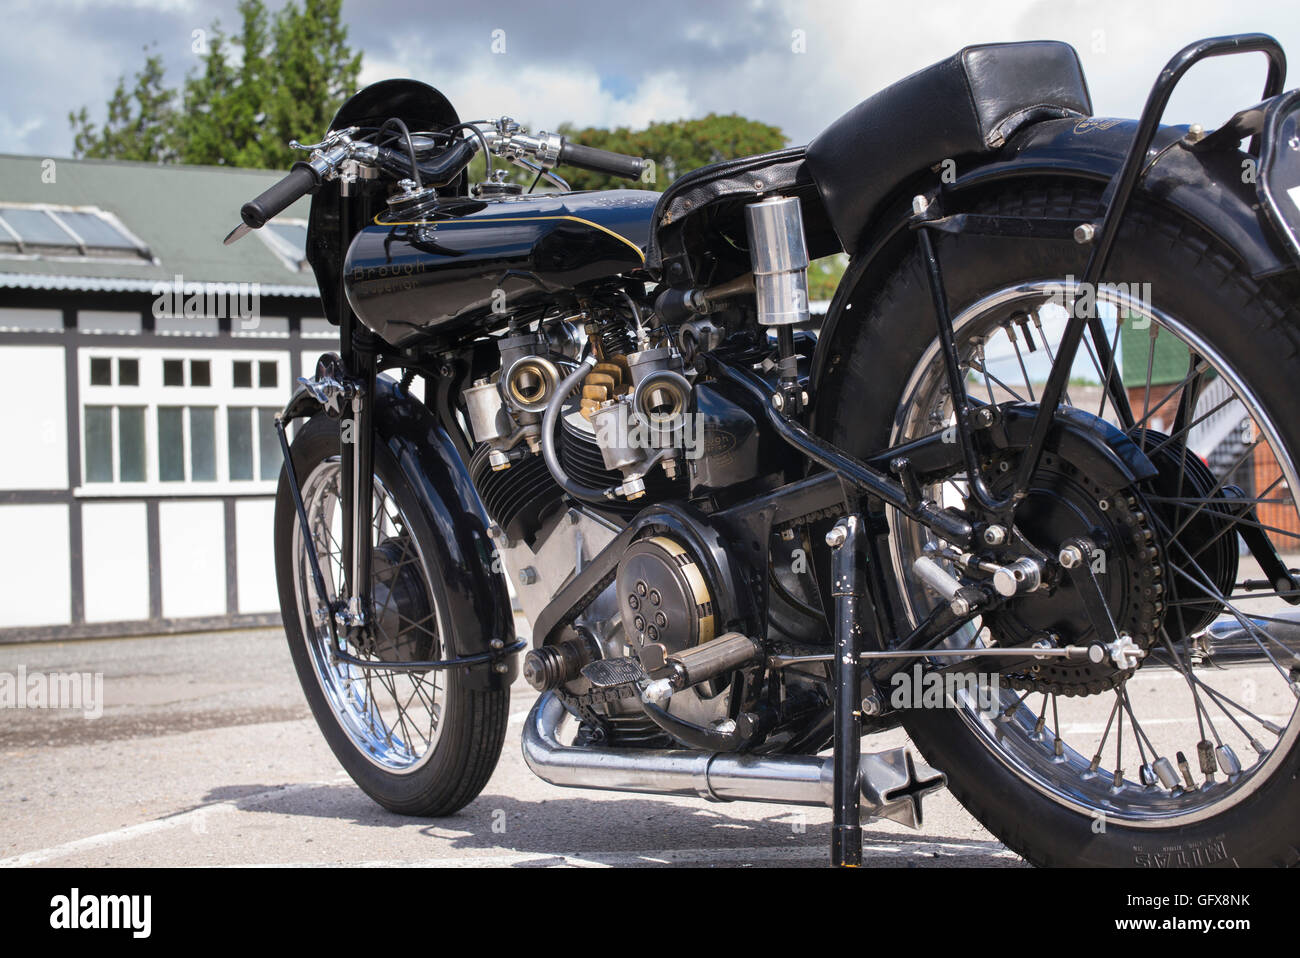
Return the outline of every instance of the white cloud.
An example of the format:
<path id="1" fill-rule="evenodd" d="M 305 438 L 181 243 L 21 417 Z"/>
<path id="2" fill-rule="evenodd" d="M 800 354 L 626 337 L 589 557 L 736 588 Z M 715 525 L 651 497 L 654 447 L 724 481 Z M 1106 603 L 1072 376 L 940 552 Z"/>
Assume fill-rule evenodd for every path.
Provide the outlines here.
<path id="1" fill-rule="evenodd" d="M 343 7 L 352 43 L 365 52 L 363 81 L 410 75 L 442 89 L 465 118 L 509 114 L 542 129 L 567 121 L 582 126 L 644 125 L 652 121 L 734 112 L 780 126 L 794 142 L 806 142 L 842 112 L 892 81 L 976 42 L 1060 38 L 1079 49 L 1098 113 L 1134 117 L 1160 67 L 1180 46 L 1197 37 L 1258 30 L 1272 33 L 1293 50 L 1300 49 L 1300 5 L 1291 0 L 1226 5 L 1210 0 L 955 0 L 884 2 L 658 0 L 654 7 L 607 8 L 596 14 L 565 14 L 527 0 L 498 0 L 490 7 L 394 0 L 366 3 L 350 0 Z M 190 31 L 218 16 L 229 30 L 237 25 L 233 0 L 200 5 L 193 0 L 49 0 L 9 4 L 11 29 L 0 33 L 1 150 L 61 155 L 72 148 L 65 114 L 84 104 L 102 112 L 117 76 L 138 70 L 143 44 L 157 42 L 174 84 L 192 64 Z M 1170 106 L 1169 120 L 1216 125 L 1234 110 L 1252 103 L 1262 87 L 1263 67 L 1258 57 L 1221 60 L 1196 68 Z M 493 56 L 490 33 L 499 24 L 508 30 L 508 54 Z M 792 30 L 802 30 L 806 53 L 792 52 Z"/>

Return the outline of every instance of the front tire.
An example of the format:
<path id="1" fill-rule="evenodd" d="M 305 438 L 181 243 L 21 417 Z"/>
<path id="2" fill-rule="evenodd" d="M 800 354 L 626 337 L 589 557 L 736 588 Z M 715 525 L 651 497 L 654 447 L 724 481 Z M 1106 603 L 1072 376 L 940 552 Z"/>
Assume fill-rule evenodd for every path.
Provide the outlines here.
<path id="1" fill-rule="evenodd" d="M 1000 749 L 997 738 L 1021 730 L 990 723 L 987 737 L 961 708 L 914 709 L 903 712 L 903 724 L 928 761 L 948 774 L 950 788 L 963 805 L 1005 844 L 1035 864 L 1128 866 L 1295 865 L 1300 855 L 1300 722 L 1293 690 L 1282 675 L 1270 709 L 1288 714 L 1269 754 L 1237 777 L 1169 791 L 1167 819 L 1161 820 L 1159 786 L 1133 781 L 1134 767 L 1109 797 L 1094 783 L 1052 791 Z M 1274 435 L 1273 454 L 1300 460 L 1300 418 L 1294 415 L 1295 384 L 1300 381 L 1300 318 L 1294 305 L 1294 281 L 1255 282 L 1237 258 L 1206 234 L 1165 211 L 1135 202 L 1126 216 L 1107 275 L 1152 283 L 1152 303 L 1202 340 L 1251 388 Z M 832 357 L 843 371 L 828 387 L 821 413 L 829 440 L 862 458 L 910 437 L 901 429 L 913 414 L 911 391 L 934 359 L 935 323 L 928 285 L 918 255 L 908 253 L 868 302 L 856 302 L 850 315 L 860 326 Z M 1071 243 L 946 235 L 938 245 L 952 316 L 1019 286 L 1083 274 L 1087 252 Z M 1093 187 L 1038 180 L 986 193 L 973 204 L 973 212 L 1096 222 L 1103 209 Z M 896 565 L 900 602 L 917 619 L 917 605 L 904 597 L 916 587 L 902 562 Z M 837 415 L 837 409 L 886 410 L 881 416 Z M 1231 731 L 1220 710 L 1212 718 Z"/>
<path id="2" fill-rule="evenodd" d="M 487 784 L 501 753 L 507 725 L 509 691 L 466 688 L 462 670 L 414 673 L 350 666 L 330 659 L 328 631 L 314 610 L 323 607 L 311 582 L 305 544 L 286 476 L 282 473 L 275 508 L 275 555 L 282 616 L 295 668 L 316 722 L 341 765 L 363 791 L 384 808 L 402 815 L 434 817 L 450 815 L 472 801 Z M 442 574 L 430 547 L 435 527 L 385 444 L 376 442 L 374 551 L 375 636 L 365 647 L 347 646 L 350 654 L 379 661 L 427 661 L 451 655 Z M 339 557 L 337 478 L 340 439 L 338 422 L 322 414 L 305 423 L 290 448 L 331 600 L 337 594 L 343 571 Z"/>

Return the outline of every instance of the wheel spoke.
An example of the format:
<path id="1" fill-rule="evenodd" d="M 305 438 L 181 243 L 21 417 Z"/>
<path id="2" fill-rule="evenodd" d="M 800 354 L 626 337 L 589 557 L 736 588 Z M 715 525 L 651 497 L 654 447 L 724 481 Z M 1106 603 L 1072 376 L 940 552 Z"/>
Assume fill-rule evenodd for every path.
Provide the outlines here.
<path id="1" fill-rule="evenodd" d="M 374 581 L 388 586 L 370 614 L 369 640 L 359 640 L 357 631 L 339 636 L 345 649 L 371 664 L 362 666 L 339 662 L 329 650 L 329 628 L 313 625 L 309 631 L 315 635 L 312 656 L 327 695 L 345 731 L 367 758 L 394 772 L 417 768 L 437 744 L 442 690 L 436 673 L 421 674 L 385 667 L 379 652 L 400 649 L 416 636 L 427 636 L 438 650 L 437 609 L 432 607 L 417 619 L 397 596 L 416 582 L 433 598 L 433 586 L 414 538 L 409 533 L 399 504 L 376 479 L 370 530 L 372 548 L 388 540 L 395 557 L 374 572 Z M 347 566 L 333 525 L 339 511 L 339 471 L 336 459 L 326 461 L 302 484 L 314 549 L 323 559 L 327 590 L 332 594 L 323 599 L 333 607 L 333 594 Z M 296 552 L 300 590 L 309 603 L 320 601 L 306 572 L 305 542 Z M 390 635 L 384 622 L 391 623 L 397 634 Z"/>
<path id="2" fill-rule="evenodd" d="M 1076 366 L 1087 379 L 1100 378 L 1100 395 L 1073 393 L 1090 415 L 1109 421 L 1140 418 L 1122 429 L 1155 464 L 1160 476 L 1134 487 L 1164 575 L 1165 593 L 1146 667 L 1124 676 L 1100 670 L 1104 685 L 1074 678 L 1069 665 L 1016 666 L 994 722 L 969 701 L 962 712 L 975 736 L 1039 790 L 1063 802 L 1135 818 L 1159 815 L 1178 820 L 1222 800 L 1263 769 L 1274 769 L 1286 725 L 1275 714 L 1279 681 L 1300 698 L 1287 667 L 1300 662 L 1300 651 L 1273 622 L 1296 629 L 1300 619 L 1276 618 L 1276 604 L 1293 595 L 1271 589 L 1248 562 L 1233 579 L 1219 563 L 1246 538 L 1264 533 L 1287 563 L 1300 535 L 1289 516 L 1296 505 L 1285 478 L 1294 465 L 1254 419 L 1254 434 L 1230 433 L 1231 447 L 1214 438 L 1236 423 L 1236 411 L 1266 408 L 1248 388 L 1225 387 L 1242 381 L 1213 347 L 1146 305 L 1129 308 L 1119 301 L 1101 303 L 1100 320 L 1088 325 Z M 1033 293 L 1020 286 L 1014 295 L 990 294 L 986 313 L 969 310 L 954 321 L 959 353 L 969 355 L 969 389 L 991 403 L 1040 401 L 1041 388 L 1030 371 L 1041 359 L 1057 364 L 1061 331 L 1056 313 L 1020 307 Z M 1056 453 L 1016 520 L 1035 546 L 1052 557 L 1061 543 L 1035 539 L 1056 534 L 1049 496 L 1068 499 L 1077 480 L 1087 509 L 1095 505 L 1094 481 L 1085 464 Z M 952 407 L 936 357 L 928 351 L 912 373 L 890 446 L 922 438 L 951 423 Z M 983 623 L 994 631 L 987 644 L 1018 643 L 1042 628 L 1054 595 L 1050 590 L 1016 620 L 1019 597 L 1012 597 Z M 1122 551 L 1123 593 L 1107 578 L 1104 593 L 1118 621 L 1146 621 L 1142 605 L 1151 600 L 1134 573 L 1137 551 Z M 934 536 L 899 516 L 895 557 L 901 579 Z M 961 467 L 928 482 L 924 498 L 969 510 L 968 492 Z M 1232 645 L 1250 664 L 1220 672 L 1217 660 L 1197 650 L 1224 627 L 1233 632 Z M 934 595 L 910 579 L 905 594 L 915 621 L 934 608 Z M 1144 681 L 1167 667 L 1181 674 L 1172 703 Z M 975 570 L 1007 558 L 973 549 L 967 581 L 984 578 Z M 1014 363 L 1022 381 L 1013 388 L 989 366 Z M 1239 691 L 1238 681 L 1266 684 L 1268 699 Z M 1015 447 L 1006 452 L 995 442 L 981 451 L 1015 464 Z M 1248 770 L 1235 759 L 1234 749 L 1261 756 Z M 1128 526 L 1103 531 L 1111 542 L 1127 542 Z M 1126 779 L 1123 765 L 1136 759 L 1139 773 Z M 1265 614 L 1252 616 L 1243 611 L 1247 601 Z"/>

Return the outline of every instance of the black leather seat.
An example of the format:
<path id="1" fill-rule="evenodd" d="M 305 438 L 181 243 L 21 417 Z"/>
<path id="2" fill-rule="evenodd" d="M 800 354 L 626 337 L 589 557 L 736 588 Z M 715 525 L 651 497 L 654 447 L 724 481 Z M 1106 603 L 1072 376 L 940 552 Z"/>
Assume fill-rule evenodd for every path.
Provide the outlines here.
<path id="1" fill-rule="evenodd" d="M 1052 40 L 970 46 L 949 58 L 900 80 L 859 104 L 818 135 L 806 148 L 806 163 L 836 233 L 847 252 L 857 252 L 873 215 L 898 184 L 947 159 L 960 161 L 998 149 L 1021 127 L 1040 120 L 1091 115 L 1091 102 L 1076 51 L 1070 45 Z"/>

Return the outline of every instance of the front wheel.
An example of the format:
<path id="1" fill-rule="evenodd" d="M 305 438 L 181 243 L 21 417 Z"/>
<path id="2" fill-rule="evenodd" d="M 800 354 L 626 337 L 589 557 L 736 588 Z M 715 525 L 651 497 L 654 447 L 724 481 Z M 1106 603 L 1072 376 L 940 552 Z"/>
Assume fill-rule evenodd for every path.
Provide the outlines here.
<path id="1" fill-rule="evenodd" d="M 1107 273 L 1113 285 L 1087 291 L 1078 285 L 1088 253 L 1071 243 L 969 236 L 945 237 L 939 249 L 968 396 L 1000 408 L 1036 408 L 1074 299 L 1094 296 L 1105 342 L 1085 334 L 1062 404 L 1075 407 L 1067 415 L 1116 426 L 1149 458 L 1159 474 L 1117 489 L 1095 470 L 1097 462 L 1062 445 L 1046 454 L 1015 517 L 1017 530 L 1050 557 L 1070 535 L 1106 543 L 1098 578 L 1111 616 L 1146 652 L 1138 669 L 1046 658 L 997 675 L 983 691 L 960 686 L 942 707 L 904 710 L 903 724 L 928 761 L 947 773 L 953 794 L 1000 840 L 1035 864 L 1146 866 L 1294 865 L 1300 857 L 1300 619 L 1295 569 L 1300 565 L 1300 516 L 1296 505 L 1300 436 L 1294 401 L 1300 376 L 1300 324 L 1291 280 L 1256 283 L 1231 251 L 1167 211 L 1135 203 L 1127 214 Z M 860 330 L 838 357 L 842 373 L 828 394 L 831 440 L 860 457 L 952 426 L 953 407 L 939 354 L 929 290 L 919 257 L 906 256 L 870 303 L 854 304 Z M 1051 587 L 1019 596 L 945 640 L 950 648 L 1098 642 L 1072 576 L 1053 571 Z M 1096 222 L 1101 198 L 1091 188 L 1038 181 L 983 195 L 975 212 Z M 953 555 L 930 531 L 894 513 L 892 555 L 900 605 L 916 622 L 939 601 L 911 572 L 917 557 Z M 969 506 L 968 476 L 955 466 L 950 475 L 926 477 L 925 497 L 958 508 Z M 994 493 L 1008 492 L 1019 462 L 1015 447 L 986 451 L 980 466 Z M 1272 549 L 1294 580 L 1267 575 L 1258 557 Z M 885 409 L 877 421 L 835 409 Z M 1113 365 L 1123 388 L 1104 389 Z"/>
<path id="2" fill-rule="evenodd" d="M 362 666 L 341 662 L 333 652 L 331 633 L 321 610 L 331 608 L 343 581 L 339 422 L 319 414 L 298 431 L 291 450 L 312 537 L 328 595 L 317 596 L 304 539 L 285 475 L 281 478 L 275 509 L 275 555 L 282 614 L 294 666 L 315 719 L 339 762 L 362 790 L 383 807 L 400 814 L 436 817 L 453 813 L 477 797 L 495 768 L 505 737 L 510 690 L 480 690 L 464 687 L 460 670 L 413 672 L 383 668 L 386 662 L 437 660 L 451 655 L 443 576 L 431 547 L 436 529 L 397 463 L 381 442 L 376 444 L 371 537 L 373 622 L 370 636 L 340 642 L 339 649 L 376 665 Z"/>

